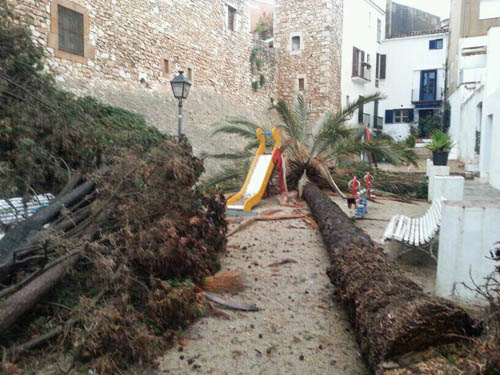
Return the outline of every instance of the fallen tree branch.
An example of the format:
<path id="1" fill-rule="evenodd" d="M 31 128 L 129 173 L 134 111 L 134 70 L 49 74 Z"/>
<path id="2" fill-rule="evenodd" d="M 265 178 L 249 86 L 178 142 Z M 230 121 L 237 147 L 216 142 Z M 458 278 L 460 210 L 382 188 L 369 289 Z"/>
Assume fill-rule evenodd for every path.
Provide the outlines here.
<path id="1" fill-rule="evenodd" d="M 226 236 L 229 237 L 241 231 L 246 229 L 250 226 L 254 224 L 255 222 L 264 221 L 277 221 L 297 219 L 303 219 L 309 216 L 302 214 L 295 214 L 297 215 L 277 216 L 264 216 L 254 217 L 249 219 L 245 221 Z"/>
<path id="2" fill-rule="evenodd" d="M 75 252 L 65 256 L 64 260 L 60 261 L 56 261 L 57 263 L 47 268 L 43 273 L 32 280 L 25 286 L 16 292 L 6 300 L 0 304 L 0 335 L 7 330 L 16 322 L 18 318 L 28 311 L 63 277 L 67 270 L 71 268 L 76 263 L 80 257 L 80 252 Z"/>
<path id="3" fill-rule="evenodd" d="M 43 226 L 57 217 L 62 209 L 70 207 L 82 199 L 94 189 L 95 185 L 91 180 L 80 185 L 66 194 L 58 197 L 52 201 L 50 205 L 41 209 L 11 230 L 0 240 L 0 281 L 4 280 L 7 276 L 13 264 L 13 254 L 19 249 L 28 247 L 34 244 L 38 238 L 37 233 L 42 230 Z"/>
<path id="4" fill-rule="evenodd" d="M 207 299 L 220 305 L 226 308 L 234 310 L 247 311 L 257 312 L 260 311 L 258 307 L 254 304 L 246 304 L 235 302 L 227 301 L 215 294 L 208 292 L 204 292 L 205 295 Z"/>

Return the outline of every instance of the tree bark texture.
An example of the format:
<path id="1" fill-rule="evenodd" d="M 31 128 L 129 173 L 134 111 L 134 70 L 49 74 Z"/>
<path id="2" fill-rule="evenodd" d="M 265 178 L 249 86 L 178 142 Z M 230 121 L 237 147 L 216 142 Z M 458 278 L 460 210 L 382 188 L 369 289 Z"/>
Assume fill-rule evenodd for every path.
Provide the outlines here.
<path id="1" fill-rule="evenodd" d="M 325 194 L 315 185 L 310 183 L 305 187 L 304 196 L 320 228 L 331 262 L 328 274 L 336 289 L 337 298 L 347 311 L 350 320 L 355 330 L 357 341 L 364 358 L 371 370 L 377 374 L 383 373 L 383 363 L 406 353 L 423 350 L 431 346 L 457 341 L 459 337 L 476 333 L 473 321 L 465 311 L 443 299 L 426 295 L 420 287 L 405 276 L 396 264 L 388 261 L 380 248 L 376 248 L 368 235 L 362 230 Z"/>
<path id="2" fill-rule="evenodd" d="M 8 298 L 4 302 L 0 304 L 0 334 L 2 334 L 14 324 L 22 315 L 28 311 L 63 277 L 67 270 L 71 268 L 76 263 L 80 256 L 80 253 L 74 253 L 69 256 L 60 262 L 52 266 L 48 266 L 48 269 L 42 274 Z"/>

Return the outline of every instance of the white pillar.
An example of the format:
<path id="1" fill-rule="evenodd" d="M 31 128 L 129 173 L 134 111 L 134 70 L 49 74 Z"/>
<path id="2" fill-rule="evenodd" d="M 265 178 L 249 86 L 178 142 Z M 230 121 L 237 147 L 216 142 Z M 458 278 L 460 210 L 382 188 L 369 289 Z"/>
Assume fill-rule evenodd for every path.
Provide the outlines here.
<path id="1" fill-rule="evenodd" d="M 431 168 L 435 165 L 433 165 L 433 161 L 431 159 L 427 159 L 426 162 L 426 176 L 428 177 L 430 176 L 430 172 Z"/>
<path id="2" fill-rule="evenodd" d="M 464 198 L 464 185 L 465 179 L 461 176 L 435 176 L 434 178 L 433 195 L 432 199 L 441 198 L 441 197 L 452 201 L 462 201 Z"/>
<path id="3" fill-rule="evenodd" d="M 434 177 L 437 176 L 449 176 L 450 174 L 450 168 L 447 166 L 432 166 L 429 171 L 428 192 L 428 201 L 431 202 L 434 195 L 433 193 L 434 181 Z"/>
<path id="4" fill-rule="evenodd" d="M 481 302 L 481 298 L 472 291 L 461 285 L 464 283 L 469 286 L 473 285 L 471 277 L 478 286 L 484 284 L 486 278 L 494 272 L 495 262 L 489 259 L 491 252 L 500 238 L 500 203 L 492 201 L 445 201 L 442 212 L 442 221 L 439 238 L 439 249 L 436 286 L 436 294 L 442 297 L 456 299 L 467 302 Z"/>

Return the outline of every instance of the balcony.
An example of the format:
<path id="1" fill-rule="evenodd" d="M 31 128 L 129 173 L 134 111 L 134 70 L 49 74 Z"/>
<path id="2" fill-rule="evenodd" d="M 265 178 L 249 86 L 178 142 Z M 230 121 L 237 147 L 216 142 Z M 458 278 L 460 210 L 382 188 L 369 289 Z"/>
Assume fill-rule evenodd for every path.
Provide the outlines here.
<path id="1" fill-rule="evenodd" d="M 366 113 L 363 113 L 362 120 L 361 124 L 365 125 L 366 127 L 370 127 L 371 121 L 371 115 Z"/>
<path id="2" fill-rule="evenodd" d="M 383 129 L 384 119 L 383 117 L 377 116 L 376 118 L 375 116 L 374 128 L 377 129 Z"/>
<path id="3" fill-rule="evenodd" d="M 358 72 L 354 73 L 352 77 L 353 80 L 359 82 L 363 83 L 367 83 L 371 81 L 371 65 L 367 63 L 362 62 L 358 68 Z"/>
<path id="4" fill-rule="evenodd" d="M 432 96 L 433 95 L 423 95 L 423 94 L 420 89 L 412 89 L 412 104 L 417 105 L 441 105 L 443 101 L 444 97 L 444 89 L 442 88 L 438 88 L 436 93 Z"/>

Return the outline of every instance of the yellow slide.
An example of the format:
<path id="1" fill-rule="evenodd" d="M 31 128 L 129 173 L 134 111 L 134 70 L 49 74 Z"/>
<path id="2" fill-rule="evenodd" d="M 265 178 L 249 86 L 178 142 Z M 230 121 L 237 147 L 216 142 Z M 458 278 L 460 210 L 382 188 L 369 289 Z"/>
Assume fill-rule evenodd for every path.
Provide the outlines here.
<path id="1" fill-rule="evenodd" d="M 281 147 L 279 133 L 277 128 L 273 128 L 272 132 L 265 132 L 259 128 L 256 133 L 260 144 L 255 156 L 244 184 L 239 192 L 227 201 L 227 206 L 229 209 L 242 210 L 248 212 L 262 199 L 274 168 L 274 164 L 272 158 L 274 151 Z M 265 154 L 266 139 L 265 138 L 266 135 L 270 135 L 274 138 L 275 144 L 272 154 Z"/>

